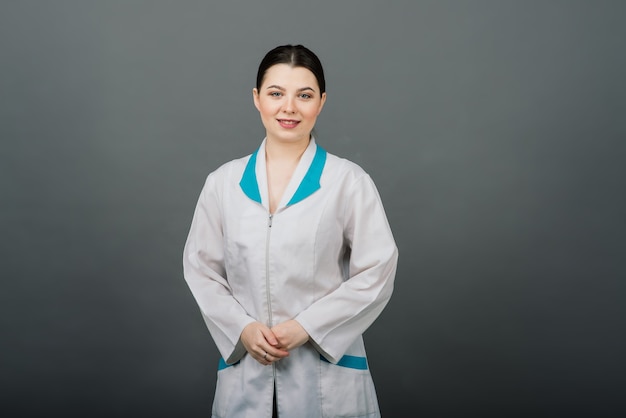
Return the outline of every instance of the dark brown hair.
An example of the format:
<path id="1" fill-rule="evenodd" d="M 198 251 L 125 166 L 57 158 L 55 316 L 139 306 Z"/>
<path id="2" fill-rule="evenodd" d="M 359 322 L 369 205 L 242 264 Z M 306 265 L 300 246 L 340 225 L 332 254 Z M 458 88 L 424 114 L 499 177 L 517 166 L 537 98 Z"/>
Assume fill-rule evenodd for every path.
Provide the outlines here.
<path id="1" fill-rule="evenodd" d="M 260 63 L 257 74 L 256 86 L 257 90 L 260 90 L 266 71 L 275 64 L 287 64 L 293 67 L 302 67 L 311 71 L 316 78 L 320 89 L 320 94 L 325 93 L 325 82 L 323 68 L 319 58 L 309 49 L 301 45 L 291 45 L 289 44 L 276 47 L 268 52 Z"/>

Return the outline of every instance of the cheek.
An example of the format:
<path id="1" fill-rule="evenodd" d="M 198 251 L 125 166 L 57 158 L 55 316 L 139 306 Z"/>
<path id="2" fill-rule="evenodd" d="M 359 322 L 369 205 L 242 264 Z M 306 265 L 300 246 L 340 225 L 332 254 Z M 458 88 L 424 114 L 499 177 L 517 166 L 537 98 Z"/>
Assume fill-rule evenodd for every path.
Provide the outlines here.
<path id="1" fill-rule="evenodd" d="M 315 119 L 319 114 L 319 107 L 315 106 L 313 106 L 306 110 L 306 117 L 310 119 Z"/>
<path id="2" fill-rule="evenodd" d="M 309 114 L 314 116 L 318 116 L 320 114 L 323 107 L 323 103 L 322 101 L 318 101 L 316 102 L 311 104 L 311 105 L 309 109 Z"/>
<path id="3" fill-rule="evenodd" d="M 273 103 L 264 102 L 260 102 L 259 110 L 262 115 L 266 115 L 269 116 L 273 115 L 277 112 L 278 106 L 277 106 Z"/>

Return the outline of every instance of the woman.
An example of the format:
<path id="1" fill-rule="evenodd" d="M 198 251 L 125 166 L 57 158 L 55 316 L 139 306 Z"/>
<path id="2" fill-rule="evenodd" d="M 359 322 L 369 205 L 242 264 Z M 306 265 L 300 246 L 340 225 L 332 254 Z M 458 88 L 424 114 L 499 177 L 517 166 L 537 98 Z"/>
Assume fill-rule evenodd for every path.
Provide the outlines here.
<path id="1" fill-rule="evenodd" d="M 250 155 L 224 164 L 209 175 L 199 198 L 184 251 L 184 275 L 221 355 L 213 408 L 213 417 L 338 417 L 380 417 L 375 388 L 369 371 L 362 335 L 379 315 L 391 297 L 397 262 L 397 249 L 377 189 L 369 176 L 357 165 L 328 153 L 317 144 L 311 133 L 326 100 L 324 73 L 318 57 L 302 45 L 284 45 L 269 51 L 259 66 L 253 99 L 266 131 L 266 136 L 257 151 Z"/>

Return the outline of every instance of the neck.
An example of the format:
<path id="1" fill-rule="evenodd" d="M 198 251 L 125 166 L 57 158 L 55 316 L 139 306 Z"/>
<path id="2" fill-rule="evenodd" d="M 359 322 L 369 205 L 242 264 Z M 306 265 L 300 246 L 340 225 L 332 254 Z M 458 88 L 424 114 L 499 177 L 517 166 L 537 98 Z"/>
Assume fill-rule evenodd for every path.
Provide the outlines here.
<path id="1" fill-rule="evenodd" d="M 294 142 L 285 142 L 274 140 L 267 138 L 265 146 L 266 156 L 266 160 L 298 160 L 306 150 L 310 142 L 310 139 Z"/>

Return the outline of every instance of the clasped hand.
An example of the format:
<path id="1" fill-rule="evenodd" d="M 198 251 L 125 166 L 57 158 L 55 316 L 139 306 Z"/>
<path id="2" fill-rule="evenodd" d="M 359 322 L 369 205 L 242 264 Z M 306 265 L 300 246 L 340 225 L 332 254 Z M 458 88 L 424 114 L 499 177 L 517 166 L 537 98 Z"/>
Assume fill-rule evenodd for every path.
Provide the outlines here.
<path id="1" fill-rule="evenodd" d="M 241 333 L 241 340 L 248 353 L 256 360 L 263 365 L 268 365 L 289 355 L 289 351 L 302 345 L 308 341 L 309 335 L 299 323 L 295 320 L 289 320 L 269 328 L 261 322 L 254 322 L 247 325 Z"/>

